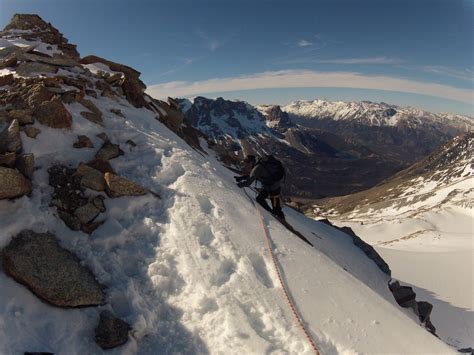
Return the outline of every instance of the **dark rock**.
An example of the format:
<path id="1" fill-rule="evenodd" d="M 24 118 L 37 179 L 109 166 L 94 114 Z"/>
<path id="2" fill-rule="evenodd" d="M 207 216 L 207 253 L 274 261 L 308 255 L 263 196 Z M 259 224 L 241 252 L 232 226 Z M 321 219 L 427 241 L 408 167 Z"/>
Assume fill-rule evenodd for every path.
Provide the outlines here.
<path id="1" fill-rule="evenodd" d="M 408 307 L 408 303 L 411 301 L 414 301 L 416 297 L 416 293 L 414 292 L 412 287 L 406 286 L 401 286 L 398 288 L 393 290 L 393 294 L 396 301 L 400 306 L 404 307 Z"/>
<path id="2" fill-rule="evenodd" d="M 99 195 L 91 199 L 92 204 L 102 213 L 106 211 L 106 208 L 104 202 L 105 198 L 103 196 Z"/>
<path id="3" fill-rule="evenodd" d="M 34 154 L 31 153 L 27 154 L 19 155 L 16 161 L 16 168 L 26 177 L 31 180 L 33 176 L 35 163 Z"/>
<path id="4" fill-rule="evenodd" d="M 86 204 L 88 200 L 85 196 L 81 184 L 81 177 L 76 175 L 74 169 L 66 167 L 62 165 L 54 165 L 48 169 L 49 177 L 49 184 L 54 188 L 53 201 L 59 200 L 63 210 L 71 214 L 78 208 Z"/>
<path id="5" fill-rule="evenodd" d="M 96 159 L 108 161 L 117 157 L 124 154 L 125 153 L 121 150 L 119 145 L 111 143 L 110 141 L 106 141 L 102 146 L 95 156 Z"/>
<path id="6" fill-rule="evenodd" d="M 38 106 L 34 113 L 39 122 L 47 126 L 54 128 L 70 128 L 72 124 L 72 116 L 59 99 L 43 102 Z"/>
<path id="7" fill-rule="evenodd" d="M 419 318 L 422 323 L 429 319 L 433 308 L 433 305 L 428 302 L 424 301 L 421 301 L 417 302 L 419 314 Z"/>
<path id="8" fill-rule="evenodd" d="M 29 107 L 33 109 L 37 108 L 41 104 L 44 102 L 49 102 L 55 95 L 48 90 L 43 83 L 38 83 L 30 86 L 27 91 L 23 96 L 22 94 L 24 100 Z"/>
<path id="9" fill-rule="evenodd" d="M 95 330 L 95 342 L 103 349 L 109 349 L 117 347 L 124 344 L 128 341 L 128 334 L 131 329 L 130 325 L 124 321 L 114 316 L 111 312 L 106 310 L 100 313 L 100 319 L 98 327 Z"/>
<path id="10" fill-rule="evenodd" d="M 145 195 L 147 192 L 147 190 L 141 186 L 129 180 L 110 173 L 105 173 L 104 177 L 107 185 L 106 190 L 107 194 L 112 197 L 130 196 L 134 196 Z"/>
<path id="11" fill-rule="evenodd" d="M 120 109 L 115 109 L 113 108 L 109 110 L 111 111 L 111 112 L 120 117 L 125 118 L 124 114 L 122 113 Z"/>
<path id="12" fill-rule="evenodd" d="M 67 212 L 60 210 L 58 210 L 58 214 L 59 216 L 68 227 L 72 230 L 77 231 L 81 229 L 81 222 L 78 217 L 75 216 Z M 57 199 L 58 205 L 61 205 L 61 201 Z"/>
<path id="13" fill-rule="evenodd" d="M 94 146 L 90 138 L 84 135 L 80 135 L 76 138 L 78 138 L 78 141 L 73 144 L 73 147 L 78 149 L 85 148 L 94 148 Z"/>
<path id="14" fill-rule="evenodd" d="M 0 86 L 9 85 L 10 85 L 14 82 L 14 78 L 13 74 L 10 74 L 6 75 L 0 76 Z"/>
<path id="15" fill-rule="evenodd" d="M 137 144 L 132 140 L 127 140 L 126 143 L 127 144 L 133 147 L 136 147 Z"/>
<path id="16" fill-rule="evenodd" d="M 108 141 L 109 141 L 109 139 L 106 133 L 104 132 L 97 134 L 96 136 L 105 142 Z"/>
<path id="17" fill-rule="evenodd" d="M 95 159 L 87 163 L 87 165 L 105 174 L 107 172 L 115 174 L 115 172 L 114 170 L 108 161 L 103 160 L 99 159 Z"/>
<path id="18" fill-rule="evenodd" d="M 19 121 L 15 119 L 0 133 L 0 153 L 13 152 L 19 153 L 22 149 L 22 144 L 21 140 L 20 131 Z"/>
<path id="19" fill-rule="evenodd" d="M 5 272 L 19 282 L 25 285 L 40 298 L 53 305 L 60 307 L 79 307 L 100 305 L 104 303 L 103 287 L 98 283 L 91 272 L 81 264 L 80 260 L 72 253 L 60 246 L 55 236 L 50 233 L 37 233 L 29 230 L 25 230 L 11 240 L 10 244 L 2 250 L 2 261 Z"/>
<path id="20" fill-rule="evenodd" d="M 100 226 L 106 221 L 96 221 L 94 222 L 82 225 L 81 229 L 84 233 L 91 234 Z"/>
<path id="21" fill-rule="evenodd" d="M 31 181 L 29 181 L 20 173 L 17 170 L 3 167 L 0 167 L 0 199 L 9 199 L 23 196 L 31 193 L 32 189 Z"/>

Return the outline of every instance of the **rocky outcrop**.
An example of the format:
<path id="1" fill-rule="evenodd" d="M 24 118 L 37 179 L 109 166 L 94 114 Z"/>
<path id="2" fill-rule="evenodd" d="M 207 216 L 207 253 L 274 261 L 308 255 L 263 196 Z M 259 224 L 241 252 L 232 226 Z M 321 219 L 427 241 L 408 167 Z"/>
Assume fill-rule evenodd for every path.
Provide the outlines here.
<path id="1" fill-rule="evenodd" d="M 120 85 L 128 101 L 137 108 L 142 107 L 148 108 L 149 106 L 144 97 L 144 91 L 146 86 L 139 78 L 141 73 L 132 68 L 125 65 L 113 62 L 100 57 L 91 55 L 85 57 L 80 60 L 80 64 L 86 64 L 101 63 L 107 65 L 110 69 L 110 70 L 124 74 L 124 78 L 119 81 Z"/>
<path id="2" fill-rule="evenodd" d="M 28 180 L 20 173 L 17 170 L 3 167 L 0 167 L 0 199 L 10 199 L 20 197 L 24 195 L 30 194 L 32 191 L 32 183 Z"/>
<path id="3" fill-rule="evenodd" d="M 61 247 L 56 237 L 50 233 L 38 233 L 29 230 L 25 230 L 13 238 L 8 246 L 2 250 L 2 264 L 5 272 L 19 282 L 25 285 L 36 295 L 43 300 L 55 306 L 62 307 L 79 307 L 100 305 L 104 303 L 104 295 L 103 288 L 97 281 L 92 273 L 82 265 L 79 259 L 71 252 Z"/>
<path id="4" fill-rule="evenodd" d="M 109 349 L 117 347 L 124 344 L 128 341 L 128 334 L 131 329 L 130 325 L 124 321 L 114 316 L 111 312 L 106 310 L 100 313 L 100 320 L 98 325 L 95 331 L 95 342 L 103 349 Z"/>
<path id="5" fill-rule="evenodd" d="M 68 43 L 67 39 L 55 28 L 49 23 L 47 23 L 37 15 L 29 14 L 15 14 L 10 22 L 0 34 L 1 35 L 6 35 L 15 30 L 24 30 L 21 33 L 21 38 L 28 40 L 39 40 L 45 43 L 57 46 L 58 49 L 67 57 L 73 59 L 78 60 L 80 56 L 76 49 L 76 46 Z"/>
<path id="6" fill-rule="evenodd" d="M 131 196 L 136 196 L 145 195 L 147 192 L 147 190 L 141 186 L 125 178 L 116 175 L 111 173 L 105 173 L 104 177 L 107 185 L 106 190 L 107 194 L 112 197 Z"/>

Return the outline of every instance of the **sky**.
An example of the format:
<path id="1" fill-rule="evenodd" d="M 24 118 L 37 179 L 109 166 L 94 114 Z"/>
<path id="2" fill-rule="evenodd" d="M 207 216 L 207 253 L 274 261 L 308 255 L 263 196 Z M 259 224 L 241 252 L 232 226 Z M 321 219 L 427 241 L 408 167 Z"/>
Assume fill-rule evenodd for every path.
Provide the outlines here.
<path id="1" fill-rule="evenodd" d="M 36 13 L 59 29 L 72 43 L 77 44 L 81 55 L 93 54 L 131 66 L 140 71 L 151 95 L 161 99 L 170 96 L 192 97 L 199 95 L 244 100 L 254 104 L 285 104 L 298 99 L 367 100 L 414 106 L 437 112 L 441 111 L 474 115 L 474 1 L 466 0 L 252 0 L 0 0 L 0 27 L 4 28 L 14 13 Z"/>

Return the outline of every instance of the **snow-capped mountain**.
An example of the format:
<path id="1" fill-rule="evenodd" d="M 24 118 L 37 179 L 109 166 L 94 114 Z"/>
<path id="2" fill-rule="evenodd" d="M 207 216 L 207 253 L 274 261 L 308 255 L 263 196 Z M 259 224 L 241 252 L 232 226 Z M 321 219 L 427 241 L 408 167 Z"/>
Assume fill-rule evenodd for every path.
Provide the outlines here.
<path id="1" fill-rule="evenodd" d="M 287 220 L 315 245 L 310 247 L 264 211 L 262 223 L 251 200 L 233 181 L 233 174 L 211 155 L 207 155 L 181 138 L 193 131 L 177 125 L 181 118 L 172 101 L 167 104 L 148 97 L 136 71 L 124 65 L 93 56 L 81 58 L 62 50 L 61 44 L 68 44 L 59 31 L 35 15 L 16 15 L 2 35 L 0 54 L 0 242 L 2 266 L 0 273 L 0 353 L 115 354 L 208 354 L 314 353 L 306 336 L 301 331 L 283 294 L 283 288 L 287 289 L 308 332 L 322 354 L 404 353 L 454 354 L 455 350 L 425 330 L 414 313 L 398 306 L 387 286 L 389 279 L 354 243 L 351 237 L 328 225 L 310 219 L 286 207 Z M 270 235 L 271 243 L 268 250 L 263 231 Z M 283 279 L 276 276 L 281 268 Z M 270 250 L 275 254 L 275 265 Z"/>
<path id="2" fill-rule="evenodd" d="M 332 102 L 320 100 L 312 101 L 297 101 L 282 107 L 283 111 L 287 112 L 293 122 L 306 127 L 318 128 L 344 137 L 365 145 L 378 154 L 391 159 L 412 163 L 423 158 L 458 134 L 474 130 L 474 119 L 468 116 L 444 114 L 436 114 L 410 107 L 403 107 L 381 103 L 375 103 L 366 101 L 358 102 Z"/>
<path id="3" fill-rule="evenodd" d="M 317 129 L 307 128 L 295 125 L 289 120 L 288 115 L 277 106 L 264 106 L 254 107 L 244 102 L 226 100 L 222 98 L 212 99 L 198 97 L 193 100 L 179 99 L 187 123 L 208 137 L 208 144 L 225 164 L 237 164 L 246 154 L 274 154 L 287 165 L 286 195 L 294 198 L 315 198 L 345 194 L 370 187 L 405 167 L 404 165 L 381 157 L 362 144 L 345 139 L 339 135 Z"/>
<path id="4" fill-rule="evenodd" d="M 362 238 L 373 246 L 390 264 L 395 277 L 414 286 L 417 292 L 434 304 L 433 320 L 438 326 L 438 335 L 450 344 L 467 347 L 473 345 L 474 319 L 472 264 L 474 257 L 473 239 L 474 179 L 474 133 L 471 132 L 456 138 L 426 158 L 371 189 L 355 194 L 322 202 L 317 206 L 313 206 L 312 214 L 317 216 L 326 215 L 335 223 L 341 226 L 349 226 Z"/>

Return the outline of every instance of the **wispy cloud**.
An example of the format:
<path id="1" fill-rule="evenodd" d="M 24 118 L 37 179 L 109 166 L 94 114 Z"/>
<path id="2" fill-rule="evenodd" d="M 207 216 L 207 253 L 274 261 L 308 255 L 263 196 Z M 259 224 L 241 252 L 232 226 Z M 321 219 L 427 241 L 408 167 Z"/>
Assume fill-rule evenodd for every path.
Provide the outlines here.
<path id="1" fill-rule="evenodd" d="M 199 59 L 201 58 L 186 58 L 182 60 L 182 64 L 179 65 L 166 71 L 159 74 L 158 77 L 163 77 L 178 72 L 183 69 L 190 65 Z"/>
<path id="2" fill-rule="evenodd" d="M 304 39 L 302 39 L 298 41 L 297 44 L 298 47 L 310 47 L 314 45 L 314 43 L 306 40 Z"/>
<path id="3" fill-rule="evenodd" d="M 212 79 L 193 82 L 177 81 L 159 84 L 150 86 L 147 90 L 149 94 L 157 98 L 161 98 L 169 96 L 191 96 L 210 93 L 218 93 L 257 89 L 284 88 L 310 88 L 321 87 L 367 89 L 382 90 L 411 93 L 422 94 L 470 103 L 474 100 L 474 91 L 435 83 L 423 82 L 387 76 L 371 76 L 353 72 L 322 72 L 306 70 L 286 70 L 281 71 L 258 73 L 252 75 Z"/>
<path id="4" fill-rule="evenodd" d="M 419 68 L 425 72 L 459 79 L 471 81 L 474 81 L 474 71 L 469 69 L 459 69 L 443 66 L 423 66 Z"/>
<path id="5" fill-rule="evenodd" d="M 205 32 L 201 29 L 197 29 L 196 32 L 197 36 L 203 40 L 207 49 L 213 52 L 224 45 L 226 41 L 224 40 L 220 40 L 216 38 L 211 36 Z"/>
<path id="6" fill-rule="evenodd" d="M 324 64 L 349 65 L 367 65 L 371 64 L 378 65 L 391 65 L 404 63 L 401 59 L 395 58 L 390 58 L 382 56 L 377 57 L 355 58 L 329 59 L 322 59 L 318 57 L 310 56 L 311 57 L 305 56 L 307 57 L 297 57 L 279 61 L 278 64 L 305 64 L 309 63 Z"/>

